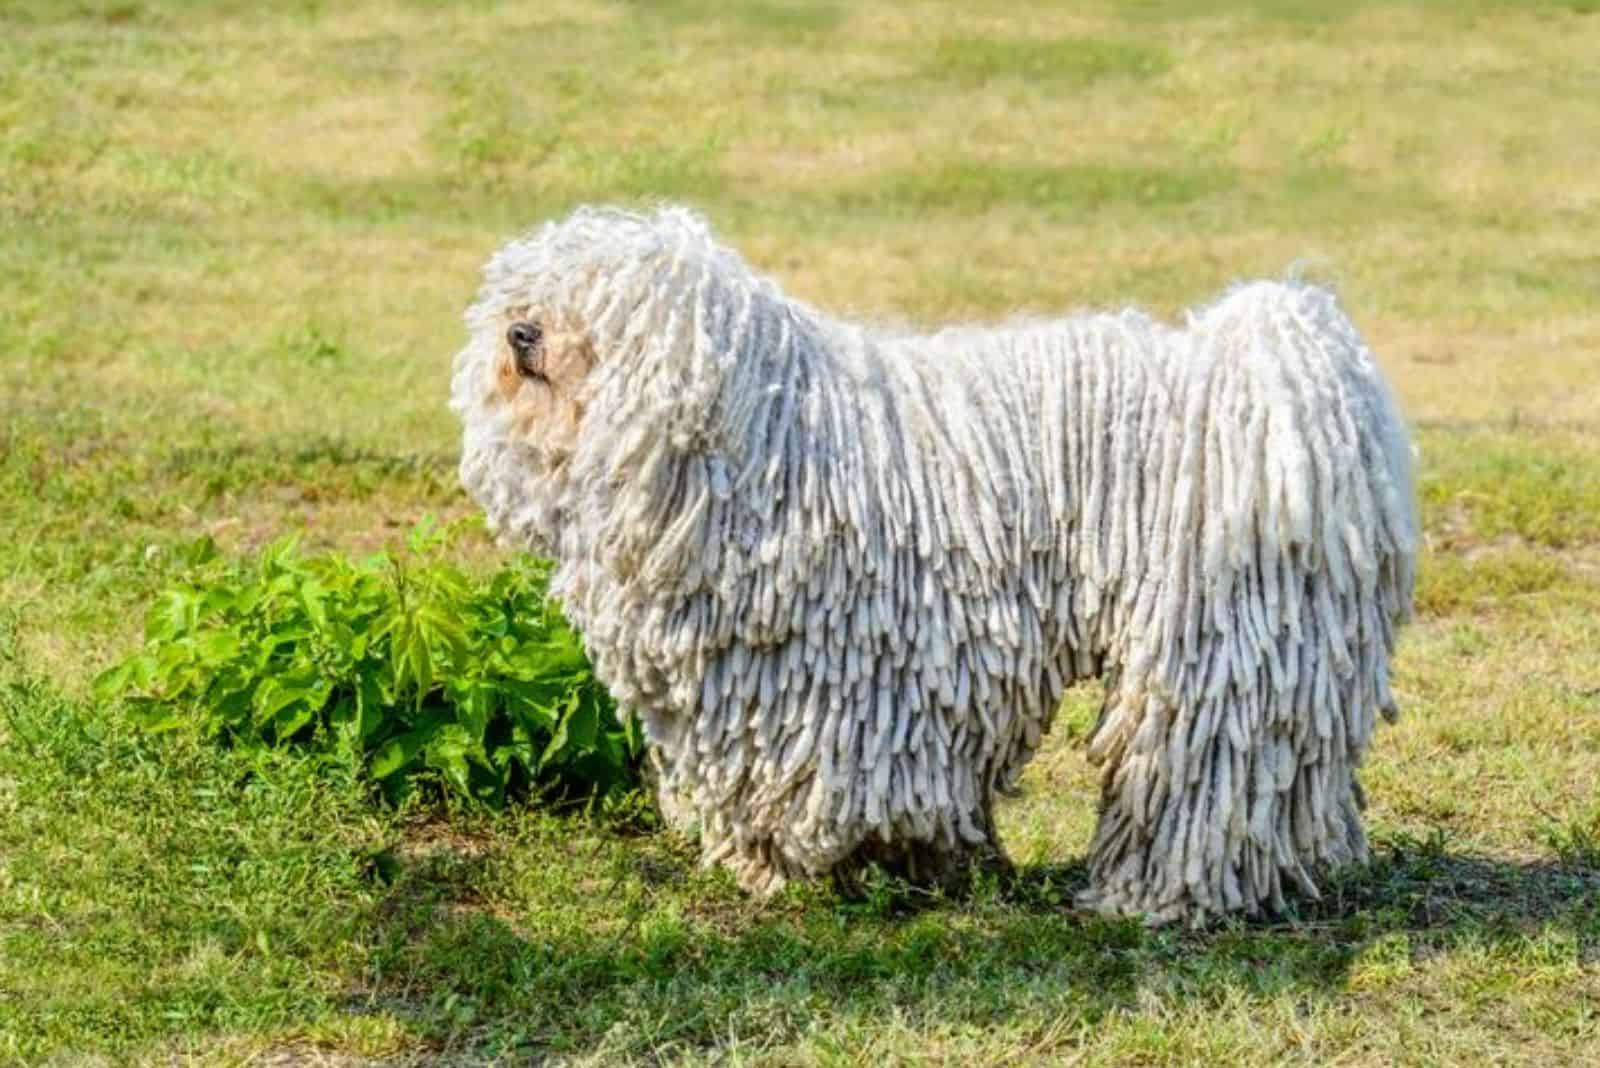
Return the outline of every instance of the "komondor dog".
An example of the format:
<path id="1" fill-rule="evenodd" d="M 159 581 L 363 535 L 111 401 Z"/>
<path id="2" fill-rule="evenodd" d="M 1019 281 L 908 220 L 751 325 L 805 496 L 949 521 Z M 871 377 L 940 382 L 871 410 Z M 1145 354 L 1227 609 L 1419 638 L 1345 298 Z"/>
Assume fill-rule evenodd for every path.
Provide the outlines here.
<path id="1" fill-rule="evenodd" d="M 1174 328 L 1133 310 L 909 335 L 836 320 L 785 295 L 681 208 L 645 215 L 587 209 L 504 247 L 489 261 L 453 376 L 453 406 L 465 423 L 461 478 L 504 540 L 554 557 L 553 585 L 617 702 L 639 714 L 662 771 L 661 789 L 699 815 L 705 861 L 728 864 L 746 889 L 769 893 L 790 877 L 850 874 L 869 860 L 924 880 L 998 857 L 994 798 L 1014 785 L 1074 680 L 1103 677 L 1107 696 L 1087 749 L 1104 774 L 1085 905 L 1158 921 L 1282 907 L 1286 888 L 1315 896 L 1314 873 L 1365 856 L 1357 771 L 1378 715 L 1396 712 L 1387 679 L 1397 625 L 1410 611 L 1416 531 L 1407 434 L 1371 354 L 1327 291 L 1295 282 L 1241 285 Z"/>

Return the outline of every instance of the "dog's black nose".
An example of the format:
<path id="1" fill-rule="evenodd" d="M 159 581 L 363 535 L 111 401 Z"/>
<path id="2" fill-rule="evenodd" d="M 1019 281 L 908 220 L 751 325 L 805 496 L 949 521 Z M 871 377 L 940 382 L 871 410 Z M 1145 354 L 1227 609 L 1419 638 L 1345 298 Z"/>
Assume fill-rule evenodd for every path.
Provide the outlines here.
<path id="1" fill-rule="evenodd" d="M 529 353 L 538 345 L 542 338 L 542 330 L 537 323 L 529 321 L 517 321 L 510 326 L 507 333 L 508 344 L 516 355 L 523 356 Z"/>

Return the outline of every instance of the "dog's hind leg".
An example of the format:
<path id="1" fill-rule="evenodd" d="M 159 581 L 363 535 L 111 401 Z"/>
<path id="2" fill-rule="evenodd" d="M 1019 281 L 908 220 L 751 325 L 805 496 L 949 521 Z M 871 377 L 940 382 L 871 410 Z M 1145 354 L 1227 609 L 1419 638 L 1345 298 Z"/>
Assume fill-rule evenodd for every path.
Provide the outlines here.
<path id="1" fill-rule="evenodd" d="M 1375 709 L 1356 672 L 1342 679 L 1326 661 L 1303 653 L 1293 685 L 1273 684 L 1268 667 L 1257 666 L 1260 674 L 1176 700 L 1144 690 L 1126 680 L 1110 696 L 1089 752 L 1103 767 L 1100 817 L 1090 854 L 1091 885 L 1079 903 L 1111 914 L 1141 914 L 1154 923 L 1182 919 L 1198 924 L 1224 912 L 1282 911 L 1288 889 L 1317 898 L 1313 873 L 1367 857 L 1355 771 L 1370 735 Z M 1285 637 L 1279 657 L 1296 657 Z"/>

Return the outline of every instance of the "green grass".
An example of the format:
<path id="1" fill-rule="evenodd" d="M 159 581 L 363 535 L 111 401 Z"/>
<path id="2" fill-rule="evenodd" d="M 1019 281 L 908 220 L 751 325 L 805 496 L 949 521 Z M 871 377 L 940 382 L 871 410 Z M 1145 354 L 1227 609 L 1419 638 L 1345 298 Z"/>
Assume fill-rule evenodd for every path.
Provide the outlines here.
<path id="1" fill-rule="evenodd" d="M 1172 65 L 1166 50 L 1128 41 L 1085 38 L 1046 39 L 1026 38 L 1007 39 L 981 36 L 947 38 L 938 43 L 926 74 L 930 79 L 950 79 L 977 89 L 999 79 L 1012 79 L 1019 82 L 1071 87 L 1113 78 L 1146 79 L 1165 72 Z"/>
<path id="2" fill-rule="evenodd" d="M 1600 540 L 1600 441 L 1593 429 L 1521 427 L 1522 412 L 1499 427 L 1422 428 L 1417 436 L 1424 456 L 1419 479 L 1419 493 L 1429 529 L 1442 543 L 1456 547 L 1464 540 L 1513 539 L 1553 549 L 1594 544 Z"/>
<path id="3" fill-rule="evenodd" d="M 521 812 L 499 817 L 374 811 L 356 788 L 300 761 L 223 754 L 180 739 L 154 746 L 33 682 L 9 691 L 10 748 L 0 766 L 7 866 L 0 887 L 12 1055 L 26 1061 L 53 1050 L 97 1051 L 116 1057 L 246 1058 L 250 1049 L 317 1047 L 370 1057 L 564 1055 L 608 1063 L 649 1051 L 673 1062 L 725 1056 L 847 1062 L 919 1048 L 934 1058 L 992 1060 L 1023 1053 L 1085 1054 L 1088 1063 L 1174 1062 L 1222 1050 L 1246 1064 L 1280 1063 L 1355 1045 L 1397 1051 L 1395 1036 L 1427 1037 L 1438 1055 L 1467 1057 L 1477 1042 L 1543 1055 L 1579 1048 L 1594 1035 L 1592 956 L 1600 896 L 1592 827 L 1568 829 L 1548 859 L 1494 859 L 1460 847 L 1447 836 L 1387 838 L 1375 865 L 1331 884 L 1327 901 L 1277 925 L 1231 925 L 1201 936 L 1079 916 L 1065 905 L 1084 877 L 1073 860 L 1030 864 L 1015 887 L 981 886 L 966 900 L 927 899 L 881 883 L 859 905 L 801 888 L 766 906 L 743 899 L 725 879 L 695 871 L 691 850 L 667 836 L 633 838 L 582 820 Z"/>
<path id="4" fill-rule="evenodd" d="M 1003 206 L 1027 205 L 1047 218 L 1069 217 L 1083 212 L 1122 207 L 1137 211 L 1184 206 L 1232 184 L 1228 173 L 1199 168 L 1188 170 L 1098 164 L 1060 167 L 1031 164 L 987 163 L 967 160 L 956 162 L 931 162 L 884 176 L 861 190 L 847 190 L 838 198 L 844 209 L 860 216 L 870 207 L 905 218 L 930 212 L 979 214 Z"/>
<path id="5" fill-rule="evenodd" d="M 258 5 L 167 0 L 22 1 L 0 9 L 0 735 L 0 1063 L 516 1063 L 540 1056 L 579 1063 L 1578 1064 L 1600 1044 L 1600 316 L 1594 299 L 1600 229 L 1594 5 L 1574 2 L 981 4 L 638 3 Z M 672 836 L 570 815 L 378 808 L 333 766 L 136 735 L 121 709 L 92 702 L 88 680 L 136 644 L 145 602 L 181 572 L 183 547 L 206 534 L 237 558 L 286 533 L 353 556 L 399 541 L 421 516 L 471 513 L 455 484 L 456 429 L 445 405 L 448 366 L 481 262 L 505 237 L 582 201 L 691 201 L 758 265 L 804 299 L 873 318 L 934 321 L 1137 301 L 1169 315 L 1242 276 L 1303 270 L 1340 288 L 1415 421 L 1425 539 L 1417 610 L 1396 666 L 1403 720 L 1378 734 L 1365 776 L 1377 857 L 1287 918 L 1193 934 L 1102 922 L 1073 912 L 1097 789 L 1080 747 L 1095 712 L 1093 687 L 1076 690 L 1003 821 L 1020 879 L 949 900 L 878 882 L 862 904 L 803 887 L 765 905 L 745 899 Z M 498 558 L 481 537 L 460 550 L 469 568 Z"/>

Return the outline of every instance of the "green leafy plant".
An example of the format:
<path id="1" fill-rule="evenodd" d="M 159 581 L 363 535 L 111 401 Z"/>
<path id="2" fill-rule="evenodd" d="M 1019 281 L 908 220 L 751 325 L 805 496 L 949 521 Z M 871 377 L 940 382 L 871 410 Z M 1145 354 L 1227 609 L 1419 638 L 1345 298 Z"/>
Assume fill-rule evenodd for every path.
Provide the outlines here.
<path id="1" fill-rule="evenodd" d="M 636 784 L 642 745 L 636 721 L 623 718 L 594 676 L 577 635 L 546 596 L 548 563 L 522 558 L 486 577 L 471 576 L 442 558 L 449 533 L 424 525 L 412 535 L 408 552 L 352 561 L 336 555 L 302 556 L 291 539 L 272 544 L 248 566 L 224 561 L 207 539 L 190 548 L 188 577 L 160 594 L 147 613 L 144 648 L 105 672 L 95 684 L 100 698 L 125 697 L 141 727 L 156 732 L 190 725 L 228 744 L 249 747 L 303 746 L 354 762 L 395 801 L 425 782 L 496 808 L 515 795 L 560 800 L 618 801 Z"/>

